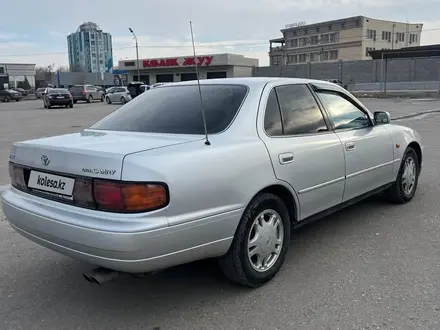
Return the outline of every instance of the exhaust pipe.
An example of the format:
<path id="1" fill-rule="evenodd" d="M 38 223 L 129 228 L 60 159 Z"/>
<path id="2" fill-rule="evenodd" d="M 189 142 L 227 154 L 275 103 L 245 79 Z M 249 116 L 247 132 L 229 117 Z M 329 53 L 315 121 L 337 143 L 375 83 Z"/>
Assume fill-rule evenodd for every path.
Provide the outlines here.
<path id="1" fill-rule="evenodd" d="M 98 285 L 102 285 L 116 278 L 119 274 L 119 273 L 120 272 L 100 267 L 95 269 L 88 273 L 83 273 L 83 277 L 89 282 L 94 283 Z"/>

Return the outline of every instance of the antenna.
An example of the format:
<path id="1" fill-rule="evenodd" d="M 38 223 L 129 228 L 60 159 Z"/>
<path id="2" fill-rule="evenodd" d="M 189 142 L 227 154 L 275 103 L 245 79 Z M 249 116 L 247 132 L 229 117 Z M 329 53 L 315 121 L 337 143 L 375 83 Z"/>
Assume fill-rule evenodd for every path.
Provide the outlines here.
<path id="1" fill-rule="evenodd" d="M 192 26 L 192 22 L 190 20 L 189 25 L 190 23 L 190 28 L 192 43 L 194 57 L 195 63 L 195 67 L 197 79 L 199 93 L 201 110 L 204 128 L 205 136 L 205 145 L 211 145 L 211 144 L 208 138 L 208 134 L 205 116 L 202 96 L 200 82 L 198 71 L 198 67 L 196 55 Z"/>

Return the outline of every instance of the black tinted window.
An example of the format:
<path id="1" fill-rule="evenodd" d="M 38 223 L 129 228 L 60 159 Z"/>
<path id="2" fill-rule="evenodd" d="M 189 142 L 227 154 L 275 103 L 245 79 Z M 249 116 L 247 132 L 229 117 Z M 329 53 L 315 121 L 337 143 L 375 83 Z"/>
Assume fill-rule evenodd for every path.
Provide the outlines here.
<path id="1" fill-rule="evenodd" d="M 84 86 L 72 86 L 70 89 L 70 91 L 77 92 L 82 92 L 84 90 Z"/>
<path id="2" fill-rule="evenodd" d="M 361 128 L 369 126 L 369 121 L 366 114 L 362 111 L 355 105 L 338 94 L 333 92 L 329 92 L 318 92 L 319 97 L 326 108 L 330 114 L 332 120 L 336 129 L 346 129 Z"/>
<path id="3" fill-rule="evenodd" d="M 282 113 L 284 130 L 284 135 L 305 134 L 311 134 L 323 131 L 327 131 L 327 127 L 321 112 L 315 99 L 306 85 L 290 85 L 278 87 L 276 89 Z"/>
<path id="4" fill-rule="evenodd" d="M 200 98 L 197 84 L 183 86 L 169 86 L 158 88 L 142 94 L 103 119 L 91 128 L 95 129 L 140 132 L 183 134 L 204 134 L 204 129 L 200 104 Z M 247 92 L 247 87 L 239 85 L 201 85 L 203 104 L 208 132 L 211 134 L 220 132 L 227 128 L 235 116 Z"/>
<path id="5" fill-rule="evenodd" d="M 279 136 L 283 134 L 282 129 L 281 115 L 277 98 L 275 90 L 272 90 L 268 98 L 266 108 L 264 120 L 264 126 L 266 131 L 268 135 L 273 136 Z"/>
<path id="6" fill-rule="evenodd" d="M 48 93 L 51 94 L 66 93 L 68 93 L 67 89 L 50 89 Z"/>

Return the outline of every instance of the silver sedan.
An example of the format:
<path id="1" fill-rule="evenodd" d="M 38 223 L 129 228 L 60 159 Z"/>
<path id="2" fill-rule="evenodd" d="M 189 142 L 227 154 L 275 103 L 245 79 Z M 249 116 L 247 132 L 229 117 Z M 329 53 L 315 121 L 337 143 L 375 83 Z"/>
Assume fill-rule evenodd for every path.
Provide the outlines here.
<path id="1" fill-rule="evenodd" d="M 120 272 L 137 273 L 149 272 L 200 259 L 217 257 L 222 271 L 232 281 L 251 287 L 257 287 L 269 281 L 281 268 L 290 244 L 291 229 L 329 214 L 373 194 L 383 191 L 391 202 L 401 204 L 411 201 L 416 191 L 423 158 L 420 135 L 412 129 L 390 123 L 390 115 L 383 111 L 371 112 L 347 91 L 339 86 L 323 81 L 276 78 L 237 78 L 201 81 L 200 95 L 197 82 L 184 82 L 161 86 L 141 95 L 82 132 L 14 143 L 9 164 L 12 186 L 3 195 L 3 210 L 12 228 L 25 237 L 55 251 L 101 267 L 83 275 L 90 281 L 101 284 L 113 278 Z"/>

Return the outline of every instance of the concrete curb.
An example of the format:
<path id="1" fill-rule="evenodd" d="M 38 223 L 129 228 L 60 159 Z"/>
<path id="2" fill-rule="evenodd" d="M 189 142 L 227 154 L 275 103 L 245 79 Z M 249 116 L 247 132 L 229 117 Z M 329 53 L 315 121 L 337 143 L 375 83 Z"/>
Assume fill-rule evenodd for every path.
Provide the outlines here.
<path id="1" fill-rule="evenodd" d="M 440 109 L 436 109 L 438 110 L 433 110 L 423 111 L 416 113 L 403 116 L 392 118 L 392 122 L 394 120 L 398 120 L 407 119 L 420 116 L 426 114 L 436 113 L 440 113 Z"/>

